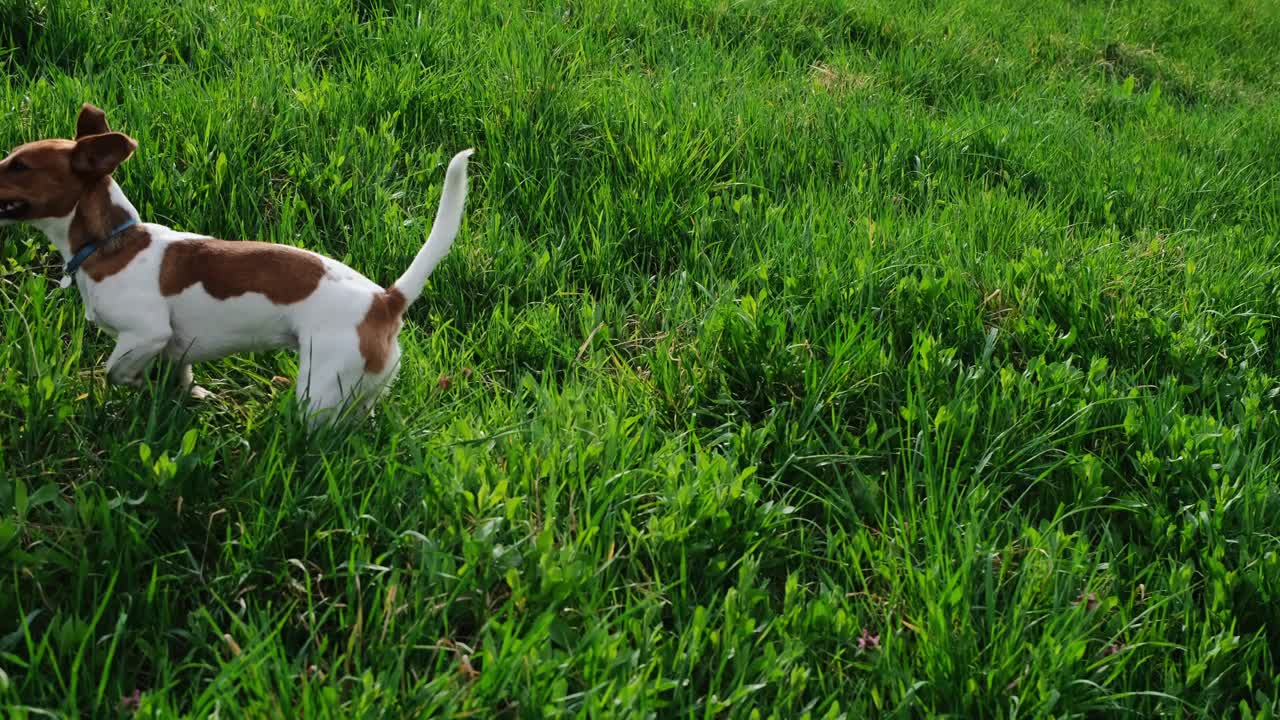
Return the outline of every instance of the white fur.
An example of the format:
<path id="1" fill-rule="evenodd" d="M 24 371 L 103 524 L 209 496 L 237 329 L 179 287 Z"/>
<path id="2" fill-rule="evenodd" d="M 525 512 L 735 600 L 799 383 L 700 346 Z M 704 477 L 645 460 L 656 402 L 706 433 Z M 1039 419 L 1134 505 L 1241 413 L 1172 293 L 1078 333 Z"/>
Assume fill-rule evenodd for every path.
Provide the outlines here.
<path id="1" fill-rule="evenodd" d="M 395 284 L 405 296 L 408 303 L 412 304 L 418 297 L 432 271 L 447 253 L 459 229 L 466 192 L 465 163 L 473 151 L 467 150 L 454 157 L 447 172 L 441 199 L 441 204 L 426 242 L 416 255 L 410 266 Z M 459 172 L 454 172 L 454 165 L 460 157 L 462 161 Z"/>
<path id="2" fill-rule="evenodd" d="M 69 229 L 75 213 L 74 208 L 71 213 L 63 217 L 41 218 L 32 220 L 31 224 L 43 232 L 54 245 L 62 257 L 64 263 L 70 260 L 71 256 L 69 236 Z"/>
<path id="3" fill-rule="evenodd" d="M 207 238 L 152 224 L 141 224 L 152 240 L 123 270 L 98 282 L 81 271 L 75 275 L 89 319 L 118 339 L 106 366 L 110 382 L 138 386 L 148 365 L 160 353 L 179 363 L 179 379 L 197 395 L 206 392 L 192 385 L 191 363 L 214 360 L 241 352 L 291 348 L 299 353 L 298 396 L 318 420 L 318 411 L 335 410 L 353 400 L 367 413 L 378 393 L 390 383 L 398 370 L 400 348 L 394 340 L 385 370 L 366 374 L 356 329 L 383 288 L 340 262 L 314 253 L 325 265 L 325 274 L 312 294 L 299 302 L 279 306 L 257 292 L 219 300 L 198 283 L 169 298 L 160 292 L 159 277 L 165 250 L 176 243 L 197 242 Z M 466 169 L 471 150 L 456 154 L 449 164 L 440 206 L 427 242 L 395 286 L 411 304 L 420 294 L 429 275 L 451 246 L 460 224 L 466 193 Z M 34 221 L 67 260 L 71 257 L 68 235 L 72 215 Z M 113 203 L 137 217 L 136 210 L 113 182 L 111 190 Z"/>
<path id="4" fill-rule="evenodd" d="M 124 194 L 117 182 L 114 179 L 110 179 L 109 195 L 112 205 L 125 210 L 130 218 L 137 220 L 139 216 L 137 210 Z"/>

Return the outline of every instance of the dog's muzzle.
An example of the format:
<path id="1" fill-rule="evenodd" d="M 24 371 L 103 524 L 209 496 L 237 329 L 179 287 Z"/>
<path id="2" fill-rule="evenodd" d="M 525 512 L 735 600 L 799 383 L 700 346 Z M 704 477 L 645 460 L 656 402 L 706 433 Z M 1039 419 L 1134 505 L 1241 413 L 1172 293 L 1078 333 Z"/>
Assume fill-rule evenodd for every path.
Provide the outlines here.
<path id="1" fill-rule="evenodd" d="M 0 220 L 15 220 L 24 218 L 30 207 L 29 203 L 19 200 L 4 200 L 0 199 Z"/>

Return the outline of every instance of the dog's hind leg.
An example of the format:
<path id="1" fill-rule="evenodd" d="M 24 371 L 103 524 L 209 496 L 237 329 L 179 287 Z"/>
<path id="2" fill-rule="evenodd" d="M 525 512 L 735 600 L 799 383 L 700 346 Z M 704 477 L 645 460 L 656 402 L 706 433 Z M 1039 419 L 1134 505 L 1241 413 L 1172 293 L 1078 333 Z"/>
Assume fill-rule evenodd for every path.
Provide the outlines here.
<path id="1" fill-rule="evenodd" d="M 371 417 L 375 414 L 376 404 L 395 381 L 400 370 L 401 350 L 398 343 L 393 340 L 385 369 L 379 373 L 365 373 L 361 380 L 361 390 L 358 408 L 362 416 Z"/>
<path id="2" fill-rule="evenodd" d="M 296 396 L 307 417 L 308 425 L 331 424 L 355 414 L 352 409 L 358 410 L 364 393 L 368 392 L 360 356 L 351 357 L 349 346 L 342 338 L 329 338 L 317 336 L 300 344 L 299 359 L 299 373 L 296 385 Z"/>

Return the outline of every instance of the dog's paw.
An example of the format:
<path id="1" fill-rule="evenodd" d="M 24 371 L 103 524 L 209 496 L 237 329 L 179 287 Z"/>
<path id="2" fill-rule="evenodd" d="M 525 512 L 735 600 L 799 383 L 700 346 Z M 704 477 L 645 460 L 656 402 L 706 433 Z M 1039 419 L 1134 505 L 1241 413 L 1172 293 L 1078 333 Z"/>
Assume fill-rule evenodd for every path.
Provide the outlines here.
<path id="1" fill-rule="evenodd" d="M 214 397 L 214 394 L 210 391 L 198 385 L 194 385 L 190 388 L 189 393 L 190 397 L 194 399 L 203 401 Z"/>
<path id="2" fill-rule="evenodd" d="M 108 371 L 107 378 L 108 383 L 119 386 L 131 388 L 136 390 L 144 388 L 144 378 L 140 375 L 126 376 L 117 374 L 113 375 Z"/>

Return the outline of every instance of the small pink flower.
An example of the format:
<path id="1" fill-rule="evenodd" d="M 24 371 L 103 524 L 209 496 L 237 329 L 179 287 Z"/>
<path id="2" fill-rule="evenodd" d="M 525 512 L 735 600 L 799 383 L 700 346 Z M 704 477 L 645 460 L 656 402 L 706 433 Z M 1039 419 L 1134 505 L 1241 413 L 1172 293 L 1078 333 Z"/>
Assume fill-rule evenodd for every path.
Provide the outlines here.
<path id="1" fill-rule="evenodd" d="M 140 689 L 135 689 L 132 693 L 121 698 L 119 705 L 121 711 L 130 714 L 137 712 L 140 708 L 141 694 Z"/>
<path id="2" fill-rule="evenodd" d="M 1117 641 L 1108 646 L 1104 650 L 1104 656 L 1110 656 L 1118 653 L 1124 649 L 1124 643 L 1118 640 Z"/>
<path id="3" fill-rule="evenodd" d="M 1082 593 L 1074 604 L 1078 605 L 1083 603 L 1088 611 L 1093 611 L 1097 609 L 1099 602 L 1095 593 Z"/>
<path id="4" fill-rule="evenodd" d="M 880 634 L 871 635 L 868 630 L 864 628 L 858 640 L 858 646 L 859 650 L 875 650 L 880 648 Z"/>

